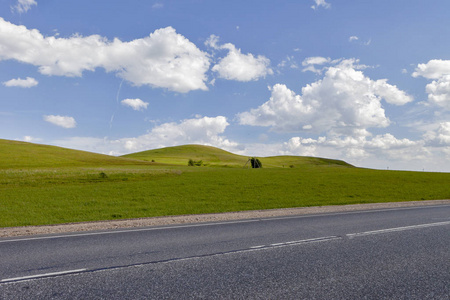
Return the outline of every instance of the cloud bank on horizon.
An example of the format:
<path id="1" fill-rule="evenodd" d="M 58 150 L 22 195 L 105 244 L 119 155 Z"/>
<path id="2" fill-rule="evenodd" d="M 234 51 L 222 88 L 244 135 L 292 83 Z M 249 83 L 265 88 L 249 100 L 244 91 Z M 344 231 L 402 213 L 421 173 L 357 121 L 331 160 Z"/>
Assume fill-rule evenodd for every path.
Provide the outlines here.
<path id="1" fill-rule="evenodd" d="M 226 4 L 189 2 L 183 3 L 116 3 L 103 19 L 89 13 L 79 16 L 80 22 L 70 18 L 75 6 L 91 13 L 97 4 L 86 1 L 39 5 L 35 0 L 9 1 L 9 12 L 0 16 L 0 110 L 1 138 L 35 141 L 83 150 L 116 155 L 175 145 L 190 144 L 211 145 L 243 155 L 304 155 L 337 158 L 363 167 L 418 170 L 450 171 L 450 59 L 444 55 L 450 50 L 450 43 L 431 44 L 421 40 L 420 32 L 413 38 L 408 26 L 400 27 L 410 16 L 398 19 L 402 9 L 400 4 L 391 5 L 385 0 L 370 4 L 360 3 L 352 7 L 357 16 L 347 10 L 349 4 L 321 0 L 285 5 L 269 1 L 257 8 L 235 1 Z M 441 36 L 450 29 L 450 22 L 440 10 L 422 6 L 420 1 L 412 0 L 410 14 L 429 14 L 434 16 L 434 23 L 423 29 L 432 38 Z M 398 26 L 399 36 L 387 36 L 382 27 L 387 23 Z M 335 23 L 349 15 L 355 16 L 347 24 Z M 418 43 L 422 49 L 411 50 Z M 144 18 L 151 13 L 155 18 Z M 450 7 L 444 0 L 441 5 Z"/>

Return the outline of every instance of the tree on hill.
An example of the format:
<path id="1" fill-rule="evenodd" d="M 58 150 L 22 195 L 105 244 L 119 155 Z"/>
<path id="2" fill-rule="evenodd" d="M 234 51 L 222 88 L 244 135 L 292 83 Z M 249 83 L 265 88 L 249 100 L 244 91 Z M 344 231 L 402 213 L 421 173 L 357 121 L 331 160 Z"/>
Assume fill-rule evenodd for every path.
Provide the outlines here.
<path id="1" fill-rule="evenodd" d="M 203 161 L 201 160 L 197 161 L 190 159 L 189 158 L 188 165 L 189 166 L 201 166 L 203 165 Z"/>
<path id="2" fill-rule="evenodd" d="M 252 157 L 250 160 L 250 161 L 252 168 L 262 168 L 262 164 L 258 158 Z"/>

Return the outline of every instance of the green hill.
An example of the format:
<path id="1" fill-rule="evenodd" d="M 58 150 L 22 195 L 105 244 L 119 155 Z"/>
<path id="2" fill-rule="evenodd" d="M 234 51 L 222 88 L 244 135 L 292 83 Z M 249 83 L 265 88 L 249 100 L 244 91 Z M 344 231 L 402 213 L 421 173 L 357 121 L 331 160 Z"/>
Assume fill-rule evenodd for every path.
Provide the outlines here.
<path id="1" fill-rule="evenodd" d="M 130 154 L 118 157 L 46 145 L 24 142 L 0 139 L 0 169 L 29 168 L 77 167 L 87 166 L 132 165 L 167 164 L 173 165 L 186 166 L 189 160 L 202 161 L 205 166 L 228 167 L 244 167 L 248 161 L 249 157 L 231 153 L 221 149 L 209 146 L 197 145 L 188 145 L 169 147 Z M 295 167 L 309 165 L 329 165 L 352 166 L 343 161 L 312 157 L 290 156 L 259 157 L 264 167 Z"/>
<path id="2" fill-rule="evenodd" d="M 16 141 L 0 139 L 0 169 L 29 168 L 41 168 L 64 167 L 95 166 L 120 165 L 139 165 L 150 164 L 147 162 L 111 156 L 93 153 L 52 146 Z"/>
<path id="3" fill-rule="evenodd" d="M 169 147 L 151 150 L 125 155 L 122 157 L 149 161 L 153 161 L 162 163 L 186 166 L 190 158 L 196 161 L 202 160 L 205 165 L 212 166 L 238 166 L 240 167 L 244 166 L 248 159 L 247 157 L 234 154 L 221 149 L 209 146 L 197 145 L 186 145 L 182 146 Z"/>
<path id="4" fill-rule="evenodd" d="M 247 163 L 249 157 L 234 154 L 221 149 L 209 146 L 197 145 L 185 145 L 181 146 L 169 147 L 141 152 L 125 155 L 123 157 L 141 160 L 158 162 L 163 163 L 179 165 L 187 165 L 189 158 L 197 161 L 202 160 L 205 166 L 242 167 Z M 343 161 L 312 157 L 290 156 L 274 156 L 272 157 L 265 157 L 259 158 L 264 167 L 295 167 L 307 165 L 337 165 L 341 166 L 352 167 L 351 165 Z"/>

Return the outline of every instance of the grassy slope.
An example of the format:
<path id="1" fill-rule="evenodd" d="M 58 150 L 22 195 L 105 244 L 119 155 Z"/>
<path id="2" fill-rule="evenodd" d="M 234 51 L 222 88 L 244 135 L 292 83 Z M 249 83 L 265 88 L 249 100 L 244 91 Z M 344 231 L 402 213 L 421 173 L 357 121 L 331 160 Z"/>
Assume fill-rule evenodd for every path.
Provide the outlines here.
<path id="1" fill-rule="evenodd" d="M 44 168 L 67 167 L 96 166 L 119 165 L 145 165 L 150 163 L 128 159 L 74 150 L 53 146 L 44 145 L 15 141 L 0 139 L 0 169 L 29 168 Z"/>
<path id="2" fill-rule="evenodd" d="M 243 166 L 249 158 L 237 155 L 231 153 L 214 147 L 197 145 L 185 145 L 183 146 L 170 147 L 145 151 L 126 155 L 122 157 L 151 161 L 177 165 L 187 165 L 188 160 L 192 159 L 196 161 L 202 160 L 204 164 L 211 166 Z"/>
<path id="3" fill-rule="evenodd" d="M 145 151 L 126 155 L 122 157 L 151 161 L 186 166 L 189 159 L 197 160 L 202 160 L 205 165 L 210 166 L 237 167 L 243 167 L 247 162 L 249 157 L 234 154 L 214 147 L 198 145 L 186 145 L 182 146 L 177 146 Z M 351 166 L 343 161 L 311 157 L 289 156 L 277 156 L 260 158 L 263 167 L 283 167 L 309 165 L 332 165 Z"/>
<path id="4" fill-rule="evenodd" d="M 212 164 L 242 166 L 248 158 L 238 156 L 213 148 L 187 146 L 163 150 L 157 162 L 165 158 L 174 162 L 179 161 L 180 166 L 159 165 L 141 161 L 106 156 L 55 147 L 0 140 L 0 227 L 49 224 L 86 221 L 171 215 L 307 206 L 418 200 L 425 199 L 450 199 L 450 173 L 405 172 L 372 170 L 351 167 L 340 161 L 295 157 L 279 157 L 261 158 L 264 169 L 189 167 L 185 158 L 202 159 Z M 293 164 L 295 168 L 283 168 L 278 166 Z M 99 176 L 103 171 L 107 176 Z"/>

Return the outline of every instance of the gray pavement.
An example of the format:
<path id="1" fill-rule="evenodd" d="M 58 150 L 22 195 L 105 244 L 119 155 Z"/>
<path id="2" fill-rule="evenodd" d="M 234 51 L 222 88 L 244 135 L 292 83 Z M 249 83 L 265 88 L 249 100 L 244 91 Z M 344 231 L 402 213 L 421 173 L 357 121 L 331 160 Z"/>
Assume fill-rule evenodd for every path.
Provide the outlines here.
<path id="1" fill-rule="evenodd" d="M 450 205 L 389 209 L 367 211 L 255 219 L 215 223 L 155 227 L 110 231 L 0 239 L 0 299 L 210 299 L 445 299 L 449 299 L 450 265 Z"/>

